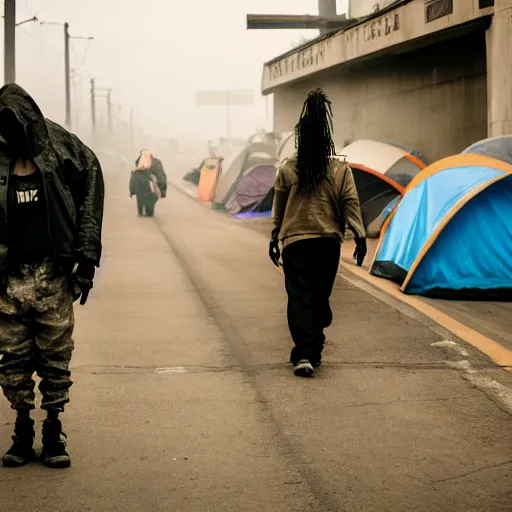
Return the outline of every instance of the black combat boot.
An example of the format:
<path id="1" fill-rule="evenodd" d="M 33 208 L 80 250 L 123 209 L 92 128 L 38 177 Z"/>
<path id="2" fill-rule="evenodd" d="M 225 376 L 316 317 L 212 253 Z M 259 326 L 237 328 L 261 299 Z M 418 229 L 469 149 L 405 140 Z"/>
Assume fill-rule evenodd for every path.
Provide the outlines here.
<path id="1" fill-rule="evenodd" d="M 62 422 L 58 419 L 50 418 L 43 421 L 42 440 L 43 448 L 41 454 L 42 461 L 47 467 L 58 469 L 70 467 L 71 463 L 69 455 L 66 450 L 67 439 L 65 434 L 62 430 Z"/>
<path id="2" fill-rule="evenodd" d="M 11 468 L 20 467 L 37 458 L 33 447 L 35 435 L 34 426 L 34 422 L 28 415 L 18 415 L 15 425 L 14 434 L 12 437 L 13 443 L 11 447 L 3 457 L 2 460 L 3 466 Z"/>

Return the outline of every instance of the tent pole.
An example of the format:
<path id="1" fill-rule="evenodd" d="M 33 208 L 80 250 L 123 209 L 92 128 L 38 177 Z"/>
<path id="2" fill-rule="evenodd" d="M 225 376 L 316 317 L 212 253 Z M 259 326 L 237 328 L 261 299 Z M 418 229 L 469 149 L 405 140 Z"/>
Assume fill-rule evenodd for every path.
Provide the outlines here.
<path id="1" fill-rule="evenodd" d="M 227 94 L 226 108 L 227 120 L 227 140 L 228 146 L 230 149 L 231 145 L 230 143 L 231 137 L 231 128 L 230 123 L 231 125 L 230 118 L 230 91 L 228 91 Z"/>

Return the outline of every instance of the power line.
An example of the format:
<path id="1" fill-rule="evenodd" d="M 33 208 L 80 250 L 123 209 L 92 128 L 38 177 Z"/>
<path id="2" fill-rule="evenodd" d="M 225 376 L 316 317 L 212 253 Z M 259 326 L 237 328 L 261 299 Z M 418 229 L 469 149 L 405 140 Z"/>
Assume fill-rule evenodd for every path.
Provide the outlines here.
<path id="1" fill-rule="evenodd" d="M 18 26 L 17 28 L 23 32 L 42 46 L 62 56 L 64 55 L 64 53 L 50 46 L 46 43 L 32 34 L 26 30 Z"/>
<path id="2" fill-rule="evenodd" d="M 50 3 L 45 6 L 44 6 L 34 15 L 37 16 L 42 12 L 48 9 L 58 2 L 60 0 L 52 0 L 54 1 L 50 1 Z"/>

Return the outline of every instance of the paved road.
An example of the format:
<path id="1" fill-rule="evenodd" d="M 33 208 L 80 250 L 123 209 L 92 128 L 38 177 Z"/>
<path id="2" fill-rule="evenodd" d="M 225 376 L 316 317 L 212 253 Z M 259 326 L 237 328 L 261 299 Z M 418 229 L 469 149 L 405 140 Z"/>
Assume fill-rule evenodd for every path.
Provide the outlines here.
<path id="1" fill-rule="evenodd" d="M 431 299 L 417 297 L 422 301 L 478 332 L 492 339 L 512 352 L 512 302 L 478 301 L 460 301 Z M 250 221 L 244 221 L 247 227 L 251 228 L 267 236 L 271 229 L 271 219 L 257 219 Z M 372 261 L 378 245 L 378 239 L 368 239 L 368 255 L 365 261 L 364 267 L 367 271 Z M 351 262 L 354 246 L 353 241 L 346 241 L 344 255 L 345 260 Z M 194 190 L 191 186 L 187 188 L 190 193 Z M 375 280 L 376 285 L 380 280 Z"/>
<path id="2" fill-rule="evenodd" d="M 14 512 L 144 511 L 407 512 L 412 511 L 487 512 L 510 511 L 512 475 L 511 377 L 481 355 L 402 304 L 380 300 L 340 278 L 332 295 L 336 320 L 329 332 L 324 368 L 313 381 L 296 379 L 286 363 L 290 346 L 287 330 L 282 278 L 266 259 L 266 240 L 259 233 L 207 209 L 180 192 L 171 189 L 168 199 L 157 206 L 157 219 L 138 219 L 126 193 L 126 176 L 109 178 L 104 263 L 88 306 L 77 310 L 76 352 L 73 363 L 75 385 L 65 418 L 74 467 L 58 473 L 36 464 L 17 470 L 0 470 L 1 509 Z M 0 449 L 8 448 L 12 416 L 4 400 L 0 405 Z"/>

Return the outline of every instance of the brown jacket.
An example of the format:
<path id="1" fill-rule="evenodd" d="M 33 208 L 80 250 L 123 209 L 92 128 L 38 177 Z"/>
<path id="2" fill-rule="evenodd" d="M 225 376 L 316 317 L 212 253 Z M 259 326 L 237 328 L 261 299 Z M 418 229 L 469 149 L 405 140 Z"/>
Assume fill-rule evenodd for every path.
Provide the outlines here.
<path id="1" fill-rule="evenodd" d="M 333 158 L 330 172 L 327 179 L 317 187 L 316 191 L 310 196 L 301 195 L 297 190 L 298 180 L 295 158 L 289 158 L 281 166 L 276 177 L 273 210 L 274 228 L 272 232 L 272 238 L 277 236 L 283 241 L 284 247 L 295 241 L 311 238 L 328 237 L 334 237 L 343 241 L 347 223 L 356 237 L 365 237 L 366 235 L 362 219 L 359 199 L 351 169 L 346 163 Z"/>

